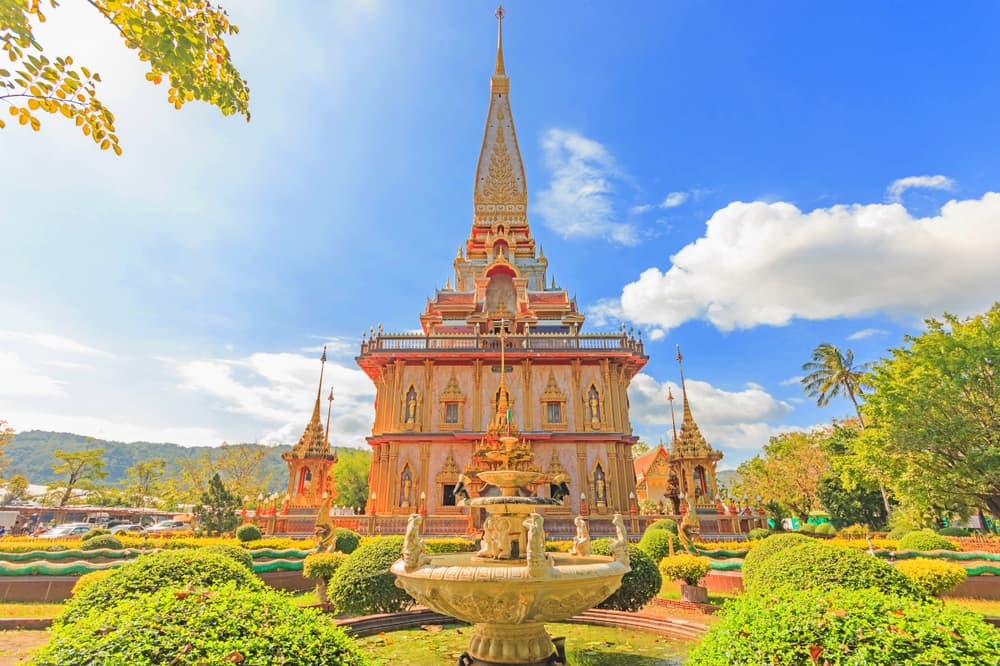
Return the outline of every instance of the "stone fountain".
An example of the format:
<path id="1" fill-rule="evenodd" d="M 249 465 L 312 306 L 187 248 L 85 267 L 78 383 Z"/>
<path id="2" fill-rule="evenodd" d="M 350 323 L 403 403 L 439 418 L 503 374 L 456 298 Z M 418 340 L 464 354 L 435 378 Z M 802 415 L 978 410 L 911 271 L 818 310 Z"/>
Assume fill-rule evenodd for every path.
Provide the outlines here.
<path id="1" fill-rule="evenodd" d="M 546 553 L 542 506 L 560 504 L 556 499 L 522 495 L 521 490 L 541 480 L 545 475 L 531 469 L 533 456 L 529 446 L 514 435 L 506 391 L 501 376 L 497 415 L 473 458 L 475 464 L 486 469 L 466 470 L 481 482 L 500 490 L 498 495 L 465 499 L 466 506 L 483 508 L 488 514 L 483 524 L 482 546 L 477 553 L 456 553 L 427 556 L 420 536 L 423 518 L 420 514 L 410 515 L 402 558 L 391 567 L 399 586 L 425 607 L 474 625 L 467 652 L 459 660 L 460 666 L 526 665 L 530 666 L 564 664 L 563 656 L 546 631 L 544 623 L 564 620 L 597 605 L 619 588 L 623 576 L 629 571 L 628 540 L 622 515 L 615 514 L 616 538 L 612 546 L 613 557 L 590 555 L 587 520 L 576 518 L 577 534 L 571 553 Z"/>

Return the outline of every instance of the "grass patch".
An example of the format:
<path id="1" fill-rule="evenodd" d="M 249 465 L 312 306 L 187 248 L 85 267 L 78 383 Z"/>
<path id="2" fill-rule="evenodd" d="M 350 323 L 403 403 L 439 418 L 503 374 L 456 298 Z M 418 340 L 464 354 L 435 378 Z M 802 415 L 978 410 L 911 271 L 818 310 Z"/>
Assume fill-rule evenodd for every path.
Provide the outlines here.
<path id="1" fill-rule="evenodd" d="M 972 611 L 991 617 L 1000 617 L 1000 600 L 992 600 L 973 598 L 962 598 L 964 597 L 952 598 L 945 598 L 946 604 Z"/>
<path id="2" fill-rule="evenodd" d="M 0 604 L 0 618 L 53 618 L 63 611 L 65 604 L 47 603 L 10 602 Z"/>

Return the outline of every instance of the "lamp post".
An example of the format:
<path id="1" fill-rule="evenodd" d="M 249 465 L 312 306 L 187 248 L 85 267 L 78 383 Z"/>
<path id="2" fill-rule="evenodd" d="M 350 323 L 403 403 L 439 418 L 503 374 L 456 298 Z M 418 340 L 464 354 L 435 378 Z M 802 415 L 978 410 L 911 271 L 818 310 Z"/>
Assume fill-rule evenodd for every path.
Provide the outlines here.
<path id="1" fill-rule="evenodd" d="M 632 531 L 636 533 L 639 531 L 638 510 L 635 493 L 631 491 L 629 493 L 629 508 L 631 527 Z"/>

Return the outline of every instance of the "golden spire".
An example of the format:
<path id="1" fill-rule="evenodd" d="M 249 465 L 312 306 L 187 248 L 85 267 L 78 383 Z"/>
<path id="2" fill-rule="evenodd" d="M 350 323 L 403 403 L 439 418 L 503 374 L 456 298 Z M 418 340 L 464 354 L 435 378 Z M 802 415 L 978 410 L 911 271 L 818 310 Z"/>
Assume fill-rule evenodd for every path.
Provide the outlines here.
<path id="1" fill-rule="evenodd" d="M 320 417 L 320 402 L 322 390 L 324 369 L 326 361 L 327 361 L 326 352 L 327 347 L 324 345 L 321 357 L 321 371 L 315 404 L 311 421 L 319 423 Z"/>
<path id="2" fill-rule="evenodd" d="M 668 400 L 670 404 L 671 417 L 673 429 L 673 442 L 675 447 L 678 440 L 678 436 L 675 416 L 674 407 L 674 397 L 671 389 L 668 385 Z M 661 441 L 661 447 L 662 445 L 662 439 Z"/>
<path id="3" fill-rule="evenodd" d="M 686 391 L 686 384 L 683 372 L 683 357 L 680 351 L 678 344 L 676 357 L 679 365 L 682 391 L 683 407 L 683 419 L 679 437 L 676 441 L 676 449 L 682 456 L 701 457 L 717 455 L 708 443 L 700 431 L 693 417 Z"/>
<path id="4" fill-rule="evenodd" d="M 495 15 L 498 21 L 498 37 L 496 63 L 494 76 L 506 76 L 505 72 L 503 55 L 502 40 L 502 22 L 505 14 L 502 5 L 498 5 Z"/>
<path id="5" fill-rule="evenodd" d="M 334 399 L 334 392 L 332 386 L 328 398 L 328 412 L 326 425 L 325 432 L 325 440 L 329 445 L 329 439 L 330 423 L 332 410 L 332 406 Z"/>
<path id="6" fill-rule="evenodd" d="M 320 410 L 320 402 L 322 393 L 323 377 L 326 360 L 326 345 L 321 356 L 321 369 L 319 385 L 313 411 L 312 416 L 304 431 L 302 436 L 291 452 L 296 457 L 324 457 L 329 455 L 329 446 L 327 436 L 321 423 Z"/>

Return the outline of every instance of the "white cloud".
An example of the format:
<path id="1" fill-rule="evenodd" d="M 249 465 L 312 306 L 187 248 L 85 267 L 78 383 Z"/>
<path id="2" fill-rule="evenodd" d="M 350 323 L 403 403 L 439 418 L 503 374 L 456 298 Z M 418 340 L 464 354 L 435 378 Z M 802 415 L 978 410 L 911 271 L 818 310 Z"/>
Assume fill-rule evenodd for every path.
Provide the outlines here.
<path id="1" fill-rule="evenodd" d="M 37 372 L 21 359 L 18 355 L 11 352 L 0 352 L 0 396 L 20 397 L 25 396 L 34 396 L 53 397 L 65 395 L 64 382 Z"/>
<path id="2" fill-rule="evenodd" d="M 114 356 L 111 353 L 95 348 L 66 337 L 52 334 L 6 330 L 0 330 L 0 341 L 6 341 L 32 345 L 59 352 L 82 355 L 101 356 L 110 358 Z"/>
<path id="3" fill-rule="evenodd" d="M 654 209 L 656 207 L 651 204 L 644 204 L 631 207 L 629 210 L 629 215 L 639 215 Z"/>
<path id="4" fill-rule="evenodd" d="M 258 439 L 265 443 L 293 443 L 301 434 L 309 418 L 315 401 L 319 377 L 319 364 L 315 357 L 289 353 L 261 353 L 237 359 L 217 359 L 190 361 L 168 361 L 182 379 L 181 387 L 215 398 L 224 410 L 253 417 L 267 424 Z M 331 423 L 331 444 L 361 446 L 373 420 L 374 387 L 363 371 L 328 360 L 324 372 L 324 388 L 321 402 L 325 421 L 329 387 L 333 387 L 335 398 Z"/>
<path id="5" fill-rule="evenodd" d="M 925 189 L 933 189 L 950 191 L 954 189 L 956 181 L 943 175 L 923 175 L 921 176 L 913 176 L 901 178 L 894 181 L 890 184 L 886 191 L 887 197 L 891 202 L 900 202 L 902 197 L 906 190 L 918 188 Z"/>
<path id="6" fill-rule="evenodd" d="M 685 192 L 678 192 L 670 192 L 660 205 L 660 208 L 668 209 L 680 206 L 688 200 L 689 194 Z"/>
<path id="7" fill-rule="evenodd" d="M 779 382 L 779 386 L 790 386 L 799 385 L 804 377 L 802 376 L 793 376 Z"/>
<path id="8" fill-rule="evenodd" d="M 856 340 L 863 339 L 878 335 L 885 335 L 889 332 L 885 330 L 876 328 L 867 328 L 854 332 L 847 337 L 848 340 Z"/>
<path id="9" fill-rule="evenodd" d="M 947 202 L 936 217 L 914 218 L 899 204 L 841 205 L 804 212 L 789 203 L 734 202 L 712 214 L 703 236 L 673 255 L 669 269 L 649 268 L 621 291 L 620 312 L 633 323 L 670 329 L 692 319 L 705 319 L 724 331 L 762 325 L 785 325 L 795 318 L 814 320 L 880 314 L 915 319 L 948 311 L 963 315 L 983 310 L 995 301 L 1000 275 L 1000 193 L 987 193 L 980 199 Z M 606 302 L 601 306 L 607 313 L 616 309 Z"/>
<path id="10" fill-rule="evenodd" d="M 559 129 L 549 129 L 543 137 L 542 142 L 545 163 L 552 176 L 547 188 L 538 193 L 535 208 L 546 226 L 565 238 L 607 238 L 618 244 L 631 246 L 640 243 L 639 232 L 634 225 L 616 221 L 613 199 L 616 181 L 622 176 L 612 155 L 603 145 L 576 132 Z"/>
<path id="11" fill-rule="evenodd" d="M 780 431 L 779 426 L 771 425 L 774 420 L 781 419 L 793 410 L 790 404 L 776 399 L 757 384 L 748 384 L 740 391 L 729 391 L 718 388 L 707 382 L 688 379 L 686 385 L 694 418 L 705 437 L 714 448 L 755 449 L 766 444 L 770 436 Z M 649 430 L 652 425 L 660 432 L 668 432 L 671 426 L 670 406 L 667 397 L 669 387 L 675 398 L 675 412 L 679 429 L 682 418 L 682 392 L 678 384 L 669 381 L 661 383 L 646 373 L 641 373 L 633 379 L 629 389 L 630 415 L 638 430 Z"/>

